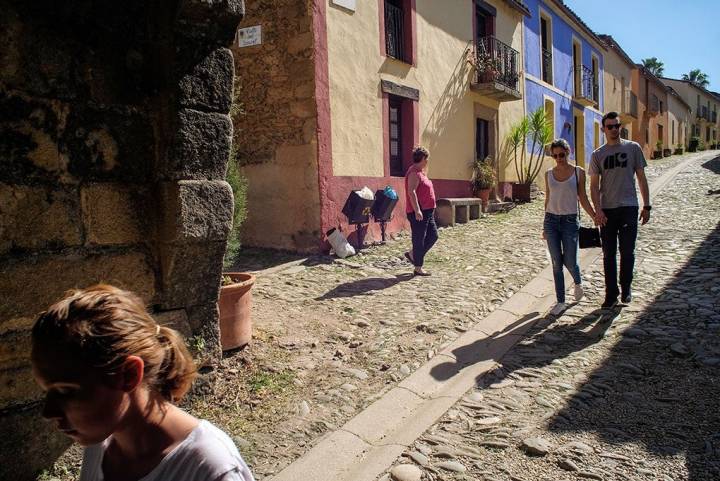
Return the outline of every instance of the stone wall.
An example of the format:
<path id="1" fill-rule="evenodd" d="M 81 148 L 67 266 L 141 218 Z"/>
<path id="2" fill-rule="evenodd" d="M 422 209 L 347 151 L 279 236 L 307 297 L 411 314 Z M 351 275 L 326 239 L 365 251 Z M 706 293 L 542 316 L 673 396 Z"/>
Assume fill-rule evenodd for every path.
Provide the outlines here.
<path id="1" fill-rule="evenodd" d="M 244 245 L 283 248 L 301 251 L 310 251 L 318 249 L 320 236 L 320 217 L 317 157 L 317 116 L 313 51 L 314 44 L 312 2 L 307 0 L 257 0 L 249 4 L 240 28 L 261 25 L 262 41 L 261 45 L 240 48 L 236 45 L 233 49 L 236 60 L 237 89 L 243 97 L 233 118 L 236 128 L 235 149 L 242 172 L 248 180 L 248 216 L 243 225 L 241 238 Z"/>
<path id="2" fill-rule="evenodd" d="M 204 341 L 206 360 L 219 354 L 216 303 L 224 251 L 232 217 L 232 191 L 224 180 L 233 131 L 230 115 L 233 79 L 233 53 L 228 49 L 243 11 L 243 0 L 205 1 L 201 0 L 125 1 L 1 1 L 0 25 L 0 427 L 0 479 L 32 479 L 37 471 L 51 464 L 68 444 L 40 419 L 41 393 L 32 379 L 29 362 L 29 330 L 37 313 L 70 289 L 107 281 L 139 293 L 160 320 Z"/>

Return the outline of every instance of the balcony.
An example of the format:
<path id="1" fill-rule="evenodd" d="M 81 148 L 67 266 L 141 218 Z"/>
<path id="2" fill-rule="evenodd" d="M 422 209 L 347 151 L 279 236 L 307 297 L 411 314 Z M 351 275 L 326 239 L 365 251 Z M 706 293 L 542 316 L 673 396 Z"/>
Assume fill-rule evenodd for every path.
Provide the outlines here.
<path id="1" fill-rule="evenodd" d="M 552 85 L 553 81 L 552 74 L 552 52 L 542 48 L 542 80 L 547 83 Z"/>
<path id="2" fill-rule="evenodd" d="M 646 111 L 648 116 L 657 116 L 660 112 L 660 103 L 659 99 L 655 94 L 651 94 L 648 99 Z"/>
<path id="3" fill-rule="evenodd" d="M 518 70 L 519 52 L 492 36 L 488 36 L 479 39 L 476 46 L 474 60 L 476 72 L 475 77 L 471 83 L 471 89 L 485 96 L 493 98 L 498 101 L 510 101 L 522 98 L 519 88 L 519 75 Z"/>
<path id="4" fill-rule="evenodd" d="M 599 87 L 594 77 L 592 70 L 585 66 L 578 66 L 575 70 L 575 86 L 574 101 L 585 106 L 596 106 L 599 100 Z"/>
<path id="5" fill-rule="evenodd" d="M 638 98 L 634 92 L 628 91 L 622 100 L 622 115 L 628 118 L 638 120 Z"/>
<path id="6" fill-rule="evenodd" d="M 703 106 L 702 107 L 698 107 L 697 112 L 697 119 L 702 121 L 706 121 L 710 120 L 710 113 L 707 107 Z"/>

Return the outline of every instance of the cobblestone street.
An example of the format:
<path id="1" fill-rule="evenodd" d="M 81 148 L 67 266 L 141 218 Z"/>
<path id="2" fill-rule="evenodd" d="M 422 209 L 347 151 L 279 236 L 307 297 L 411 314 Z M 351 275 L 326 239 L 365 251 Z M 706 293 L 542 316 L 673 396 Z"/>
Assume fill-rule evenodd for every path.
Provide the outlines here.
<path id="1" fill-rule="evenodd" d="M 478 479 L 508 481 L 591 479 L 711 480 L 720 475 L 720 423 L 718 419 L 717 370 L 720 363 L 718 285 L 718 195 L 707 192 L 718 188 L 720 162 L 712 152 L 655 160 L 647 170 L 650 184 L 688 159 L 693 159 L 653 200 L 653 221 L 640 229 L 633 304 L 614 313 L 597 310 L 604 294 L 601 261 L 584 271 L 587 298 L 558 319 L 542 317 L 488 375 L 396 461 L 394 480 Z M 260 272 L 254 291 L 254 339 L 244 351 L 227 355 L 215 373 L 216 387 L 186 406 L 193 414 L 207 419 L 230 432 L 258 479 L 269 479 L 310 451 L 313 446 L 394 388 L 532 280 L 549 264 L 541 236 L 543 198 L 501 214 L 440 231 L 440 241 L 427 257 L 431 278 L 413 278 L 402 254 L 410 246 L 407 235 L 343 261 L 321 255 Z M 48 475 L 68 481 L 79 466 L 79 450 L 73 447 Z"/>
<path id="2" fill-rule="evenodd" d="M 401 255 L 410 245 L 407 236 L 344 261 L 316 257 L 270 274 L 260 274 L 255 291 L 255 341 L 247 351 L 226 359 L 219 373 L 220 386 L 215 394 L 192 408 L 242 437 L 237 439 L 249 456 L 259 477 L 275 474 L 309 449 L 323 433 L 335 430 L 402 380 L 531 280 L 548 262 L 541 237 L 542 199 L 509 212 L 441 231 L 441 240 L 427 258 L 433 277 L 415 280 L 409 276 L 410 268 Z M 599 344 L 583 333 L 594 326 L 599 314 L 591 312 L 600 303 L 602 278 L 597 265 L 588 274 L 591 285 L 587 299 L 546 331 L 537 330 L 538 339 L 526 340 L 498 375 L 509 385 L 518 378 L 550 377 L 549 372 L 574 372 L 582 364 L 586 375 L 600 366 L 620 337 L 619 330 L 635 321 L 630 317 L 654 298 L 672 273 L 708 234 L 717 219 L 717 197 L 705 195 L 715 181 L 714 175 L 697 164 L 658 197 L 653 223 L 643 228 L 639 249 L 641 266 L 635 303 L 614 322 L 606 340 Z M 531 433 L 533 415 L 548 421 L 584 379 L 561 376 L 542 384 L 544 409 L 507 413 L 492 430 L 510 437 L 509 446 L 521 424 Z M 647 171 L 650 182 L 687 157 L 655 161 Z M 509 452 L 486 451 L 489 462 L 498 466 L 489 471 L 498 474 Z M 515 388 L 516 402 L 524 406 L 539 393 Z M 467 415 L 458 407 L 441 425 L 454 418 L 467 424 Z M 503 390 L 493 390 L 488 396 L 511 399 Z M 555 436 L 560 436 L 560 417 L 553 421 Z M 574 403 L 581 402 L 587 392 L 581 390 Z M 573 420 L 588 417 L 575 412 Z M 472 468 L 475 476 L 484 470 Z M 552 382 L 566 387 L 549 387 Z M 518 464 L 516 476 L 524 469 Z"/>
<path id="3" fill-rule="evenodd" d="M 426 479 L 537 480 L 595 479 L 600 480 L 720 480 L 720 407 L 718 399 L 718 367 L 720 363 L 720 283 L 720 241 L 717 188 L 720 159 L 709 162 L 695 162 L 675 178 L 653 202 L 657 209 L 651 223 L 641 229 L 633 304 L 611 312 L 596 309 L 603 287 L 601 261 L 584 274 L 590 279 L 590 296 L 558 319 L 547 318 L 537 324 L 495 370 L 427 432 L 392 470 L 397 479 L 415 479 L 423 471 Z"/>

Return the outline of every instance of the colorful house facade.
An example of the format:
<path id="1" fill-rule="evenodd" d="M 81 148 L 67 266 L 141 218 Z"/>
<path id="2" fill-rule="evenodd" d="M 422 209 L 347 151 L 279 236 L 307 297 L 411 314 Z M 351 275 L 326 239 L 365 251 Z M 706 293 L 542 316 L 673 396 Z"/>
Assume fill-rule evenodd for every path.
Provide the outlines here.
<path id="1" fill-rule="evenodd" d="M 690 129 L 692 125 L 692 107 L 671 87 L 667 85 L 668 115 L 669 140 L 668 147 L 673 152 L 687 148 L 690 136 Z"/>
<path id="2" fill-rule="evenodd" d="M 593 150 L 602 144 L 600 126 L 604 104 L 604 56 L 606 48 L 602 42 L 582 20 L 560 0 L 527 0 L 526 4 L 531 14 L 525 18 L 525 95 L 526 111 L 531 112 L 543 107 L 554 126 L 554 137 L 563 137 L 572 145 L 573 155 L 579 165 L 588 165 Z"/>
<path id="3" fill-rule="evenodd" d="M 604 112 L 614 111 L 620 113 L 620 120 L 622 124 L 621 133 L 622 138 L 629 139 L 633 136 L 632 128 L 633 122 L 638 119 L 638 87 L 637 82 L 633 83 L 633 71 L 637 68 L 635 64 L 611 35 L 599 35 L 607 49 L 604 56 Z"/>
<path id="4" fill-rule="evenodd" d="M 633 133 L 632 140 L 640 144 L 647 159 L 662 156 L 662 151 L 667 148 L 669 144 L 668 137 L 667 90 L 662 82 L 642 65 L 637 65 L 637 69 L 633 71 L 633 83 L 638 85 L 638 119 L 633 121 L 632 129 Z"/>
<path id="5" fill-rule="evenodd" d="M 234 48 L 237 76 L 243 97 L 242 110 L 235 115 L 236 155 L 248 184 L 248 216 L 243 226 L 243 244 L 303 251 L 318 251 L 328 230 L 340 226 L 347 235 L 354 231 L 341 211 L 350 192 L 368 186 L 373 192 L 390 184 L 401 196 L 386 230 L 390 233 L 408 228 L 404 202 L 404 175 L 411 162 L 412 146 L 425 145 L 431 153 L 429 172 L 438 197 L 471 197 L 472 162 L 481 158 L 497 162 L 501 143 L 511 123 L 525 115 L 523 65 L 523 20 L 530 11 L 518 0 L 470 0 L 442 2 L 431 0 L 381 0 L 377 1 L 301 0 L 260 1 L 249 3 L 237 41 L 249 44 Z M 371 222 L 365 240 L 379 239 L 379 227 Z M 501 181 L 505 173 L 497 169 Z"/>
<path id="6" fill-rule="evenodd" d="M 720 99 L 717 95 L 698 86 L 688 81 L 668 78 L 662 78 L 662 81 L 673 89 L 691 108 L 691 118 L 690 137 L 698 137 L 707 146 L 711 146 L 720 142 L 720 118 L 718 118 L 718 108 L 720 105 Z"/>

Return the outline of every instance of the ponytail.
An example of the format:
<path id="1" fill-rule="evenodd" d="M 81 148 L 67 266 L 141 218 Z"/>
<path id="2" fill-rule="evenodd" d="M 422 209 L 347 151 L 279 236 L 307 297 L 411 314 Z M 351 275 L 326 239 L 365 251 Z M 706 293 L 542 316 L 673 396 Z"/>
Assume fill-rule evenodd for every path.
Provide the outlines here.
<path id="1" fill-rule="evenodd" d="M 74 356 L 85 364 L 107 375 L 111 375 L 124 363 L 128 356 L 137 356 L 144 361 L 143 383 L 150 389 L 169 401 L 178 401 L 187 393 L 197 373 L 194 362 L 180 334 L 172 328 L 158 325 L 148 312 L 140 298 L 134 294 L 109 285 L 100 284 L 86 289 L 69 291 L 65 298 L 53 305 L 39 316 L 32 330 L 33 357 L 42 356 L 42 346 L 48 343 L 61 344 L 69 356 Z"/>

